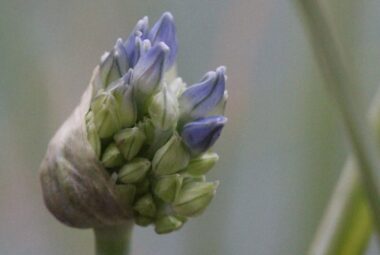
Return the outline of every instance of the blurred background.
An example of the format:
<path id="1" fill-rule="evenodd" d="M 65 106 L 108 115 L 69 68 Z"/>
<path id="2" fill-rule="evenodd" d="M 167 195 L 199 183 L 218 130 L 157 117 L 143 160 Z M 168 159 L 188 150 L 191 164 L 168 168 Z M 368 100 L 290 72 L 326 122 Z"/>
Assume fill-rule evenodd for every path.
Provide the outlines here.
<path id="1" fill-rule="evenodd" d="M 93 236 L 91 230 L 75 230 L 62 225 L 44 208 L 38 178 L 38 168 L 50 138 L 77 104 L 102 53 L 114 45 L 116 38 L 126 36 L 140 17 L 148 15 L 152 23 L 165 11 L 172 11 L 176 21 L 180 46 L 178 61 L 179 74 L 190 84 L 198 81 L 205 72 L 223 64 L 227 66 L 229 93 L 227 112 L 229 122 L 215 149 L 221 156 L 219 163 L 208 178 L 222 181 L 217 195 L 207 211 L 201 216 L 192 220 L 180 231 L 169 235 L 157 236 L 151 228 L 136 227 L 133 236 L 133 254 L 146 255 L 157 254 L 210 255 L 250 254 L 277 255 L 305 254 L 348 152 L 335 104 L 326 91 L 306 36 L 299 13 L 291 0 L 145 0 L 66 0 L 0 0 L 0 210 L 0 254 L 46 254 L 65 255 L 93 253 Z M 380 2 L 369 0 L 327 1 L 341 38 L 347 49 L 360 84 L 360 99 L 369 103 L 379 84 L 380 76 Z M 372 243 L 367 254 L 377 254 L 377 248 Z"/>

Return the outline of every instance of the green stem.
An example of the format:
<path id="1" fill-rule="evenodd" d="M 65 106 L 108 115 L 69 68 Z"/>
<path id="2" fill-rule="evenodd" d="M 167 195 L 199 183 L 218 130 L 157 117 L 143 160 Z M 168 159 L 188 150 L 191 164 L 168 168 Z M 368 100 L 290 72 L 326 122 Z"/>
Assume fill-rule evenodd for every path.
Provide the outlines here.
<path id="1" fill-rule="evenodd" d="M 308 254 L 313 255 L 353 255 L 362 254 L 366 249 L 372 230 L 373 223 L 367 200 L 357 166 L 357 165 L 352 157 L 347 160 L 340 178 L 327 209 L 323 217 Z"/>
<path id="2" fill-rule="evenodd" d="M 305 15 L 306 27 L 310 33 L 312 45 L 320 66 L 328 85 L 329 90 L 336 100 L 343 119 L 350 142 L 352 150 L 356 158 L 361 177 L 369 203 L 377 233 L 380 233 L 380 201 L 378 197 L 380 189 L 379 181 L 380 179 L 379 160 L 377 156 L 377 151 L 375 143 L 369 136 L 369 129 L 366 125 L 366 121 L 363 117 L 363 113 L 360 112 L 358 106 L 353 104 L 356 100 L 356 94 L 354 90 L 356 83 L 355 83 L 351 72 L 346 65 L 343 52 L 332 28 L 327 19 L 326 12 L 323 8 L 320 0 L 297 0 L 300 8 Z"/>
<path id="3" fill-rule="evenodd" d="M 126 255 L 130 254 L 131 238 L 131 234 L 133 226 L 132 222 L 126 223 L 128 224 L 114 226 L 99 228 L 94 229 L 95 239 L 96 245 L 95 247 L 96 251 L 96 255 Z"/>

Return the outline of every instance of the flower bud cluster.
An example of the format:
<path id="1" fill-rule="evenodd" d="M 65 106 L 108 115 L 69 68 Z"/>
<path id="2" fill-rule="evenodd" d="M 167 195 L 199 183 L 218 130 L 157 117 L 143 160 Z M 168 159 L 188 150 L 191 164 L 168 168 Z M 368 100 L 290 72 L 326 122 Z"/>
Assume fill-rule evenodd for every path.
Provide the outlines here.
<path id="1" fill-rule="evenodd" d="M 214 196 L 219 182 L 206 182 L 205 175 L 218 161 L 218 155 L 210 150 L 219 136 L 227 120 L 223 115 L 227 94 L 225 86 L 226 78 L 224 66 L 206 74 L 198 83 L 187 87 L 180 77 L 173 77 L 177 47 L 176 29 L 171 13 L 164 13 L 160 19 L 149 29 L 147 16 L 138 21 L 133 31 L 126 40 L 118 39 L 113 49 L 102 56 L 95 82 L 95 91 L 86 118 L 87 138 L 97 156 L 113 181 L 126 207 L 133 208 L 133 216 L 135 223 L 141 226 L 154 225 L 157 233 L 168 233 L 180 228 L 188 218 L 196 216 L 203 212 Z"/>

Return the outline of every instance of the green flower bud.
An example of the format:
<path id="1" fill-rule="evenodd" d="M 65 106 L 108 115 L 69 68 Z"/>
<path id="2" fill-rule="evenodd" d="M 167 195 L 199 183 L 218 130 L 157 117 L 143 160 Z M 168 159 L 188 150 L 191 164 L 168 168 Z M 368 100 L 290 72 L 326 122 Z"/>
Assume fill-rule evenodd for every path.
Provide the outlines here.
<path id="1" fill-rule="evenodd" d="M 135 210 L 136 211 L 143 216 L 152 218 L 155 217 L 156 211 L 156 206 L 153 200 L 153 198 L 151 194 L 147 194 L 139 199 L 135 204 L 134 208 Z"/>
<path id="2" fill-rule="evenodd" d="M 136 189 L 137 195 L 142 195 L 148 192 L 150 187 L 150 182 L 149 180 L 145 178 L 142 182 L 136 184 L 137 190 Z"/>
<path id="3" fill-rule="evenodd" d="M 107 138 L 111 136 L 118 131 L 121 127 L 120 119 L 118 113 L 117 108 L 117 104 L 115 99 L 111 93 L 103 91 L 101 91 L 94 99 L 91 103 L 91 109 L 94 115 L 94 123 L 97 129 L 98 134 L 100 138 Z"/>
<path id="4" fill-rule="evenodd" d="M 188 166 L 186 169 L 186 173 L 187 173 L 194 176 L 198 176 L 206 174 L 216 163 L 218 161 L 219 157 L 216 153 L 210 152 L 209 153 L 205 153 L 198 157 L 191 160 L 190 161 Z"/>
<path id="5" fill-rule="evenodd" d="M 144 118 L 144 121 L 140 122 L 139 122 L 138 126 L 144 133 L 146 137 L 145 143 L 146 147 L 144 151 L 144 156 L 148 158 L 153 158 L 153 157 L 158 149 L 167 143 L 170 138 L 173 134 L 173 130 L 170 129 L 166 130 L 162 130 L 158 129 L 153 125 L 152 120 L 148 118 Z"/>
<path id="6" fill-rule="evenodd" d="M 178 118 L 179 112 L 178 103 L 177 99 L 170 91 L 165 85 L 160 92 L 153 96 L 152 100 L 149 107 L 148 111 L 154 126 L 162 130 L 166 130 L 172 127 L 176 124 Z"/>
<path id="7" fill-rule="evenodd" d="M 116 185 L 116 190 L 119 198 L 123 207 L 127 208 L 131 208 L 136 194 L 136 187 L 133 185 L 129 185 L 131 184 L 126 185 L 122 184 L 123 185 Z"/>
<path id="8" fill-rule="evenodd" d="M 184 185 L 178 195 L 177 199 L 173 205 L 173 209 L 177 214 L 188 217 L 193 217 L 198 215 L 202 213 L 211 201 L 214 195 L 216 190 L 219 183 L 217 182 L 191 182 Z"/>
<path id="9" fill-rule="evenodd" d="M 91 146 L 94 150 L 96 155 L 99 157 L 101 152 L 101 143 L 96 127 L 94 123 L 94 115 L 92 111 L 90 111 L 86 114 L 86 118 L 87 136 L 88 140 Z"/>
<path id="10" fill-rule="evenodd" d="M 132 74 L 132 69 L 130 69 L 123 77 L 111 84 L 109 90 L 115 98 L 117 102 L 121 125 L 123 127 L 130 127 L 134 125 L 136 121 L 137 117 L 137 108 L 134 96 L 134 92 L 133 87 L 130 83 L 130 81 Z"/>
<path id="11" fill-rule="evenodd" d="M 124 165 L 119 172 L 118 176 L 118 180 L 123 183 L 136 183 L 142 180 L 143 179 L 150 168 L 151 164 L 149 160 L 142 158 L 136 158 Z"/>
<path id="12" fill-rule="evenodd" d="M 125 159 L 130 160 L 136 156 L 140 150 L 143 145 L 146 138 L 144 133 L 137 127 L 132 127 L 134 128 L 128 128 L 124 129 L 117 133 L 114 137 L 116 144 L 122 153 L 125 158 Z"/>
<path id="13" fill-rule="evenodd" d="M 182 177 L 178 174 L 173 174 L 175 175 L 171 175 L 160 177 L 155 184 L 153 190 L 154 194 L 159 198 L 165 202 L 170 203 L 174 201 L 181 187 L 182 181 Z"/>
<path id="14" fill-rule="evenodd" d="M 150 118 L 144 118 L 144 120 L 139 122 L 137 126 L 138 126 L 139 130 L 140 130 L 144 133 L 146 138 L 145 141 L 146 144 L 152 144 L 154 140 L 155 134 L 155 128 Z"/>
<path id="15" fill-rule="evenodd" d="M 122 155 L 119 150 L 114 143 L 111 143 L 105 150 L 102 156 L 101 161 L 104 166 L 108 168 L 112 168 L 121 166 L 124 162 L 124 159 Z"/>
<path id="16" fill-rule="evenodd" d="M 140 226 L 145 227 L 149 225 L 153 222 L 153 219 L 151 218 L 140 215 L 136 215 L 138 216 L 135 216 L 135 223 Z"/>
<path id="17" fill-rule="evenodd" d="M 183 183 L 183 185 L 191 182 L 205 182 L 206 180 L 206 179 L 205 175 L 196 176 L 192 176 L 190 175 L 184 174 Z"/>
<path id="18" fill-rule="evenodd" d="M 155 232 L 159 234 L 163 234 L 172 232 L 173 231 L 178 230 L 183 224 L 183 222 L 173 216 L 164 216 L 166 217 L 162 217 L 155 221 Z"/>
<path id="19" fill-rule="evenodd" d="M 167 175 L 175 173 L 185 168 L 188 164 L 190 156 L 189 153 L 182 143 L 180 136 L 178 134 L 174 134 L 167 143 L 156 152 L 153 158 L 152 162 L 152 166 L 153 172 L 157 175 Z"/>

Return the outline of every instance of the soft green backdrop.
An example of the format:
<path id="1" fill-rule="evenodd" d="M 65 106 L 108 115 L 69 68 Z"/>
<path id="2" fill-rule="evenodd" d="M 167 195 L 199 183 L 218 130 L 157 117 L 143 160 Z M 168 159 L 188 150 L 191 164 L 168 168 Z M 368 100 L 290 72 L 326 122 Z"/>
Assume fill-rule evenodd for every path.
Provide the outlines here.
<path id="1" fill-rule="evenodd" d="M 229 102 L 227 112 L 229 123 L 216 147 L 222 157 L 209 179 L 220 179 L 221 185 L 215 199 L 204 215 L 191 221 L 179 232 L 163 236 L 155 235 L 152 229 L 135 228 L 133 240 L 133 254 L 144 255 L 158 254 L 209 255 L 251 254 L 276 255 L 305 254 L 325 205 L 336 181 L 347 152 L 342 129 L 335 106 L 325 90 L 296 9 L 291 0 L 148 0 L 144 1 L 120 0 L 12 0 L 0 0 L 0 233 L 0 254 L 31 255 L 47 254 L 66 255 L 93 253 L 92 231 L 70 229 L 57 222 L 44 208 L 39 185 L 37 171 L 50 137 L 76 105 L 101 54 L 112 46 L 117 37 L 126 36 L 140 17 L 148 15 L 153 23 L 163 11 L 171 11 L 176 18 L 180 47 L 178 59 L 179 74 L 189 83 L 194 83 L 207 71 L 223 63 L 228 69 Z M 349 53 L 363 93 L 357 97 L 368 103 L 380 81 L 380 2 L 371 0 L 334 1 L 329 1 L 340 34 Z M 377 254 L 373 244 L 368 254 Z"/>

